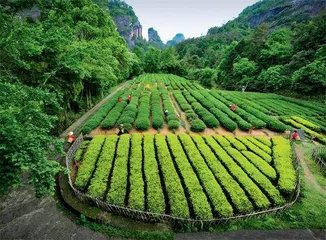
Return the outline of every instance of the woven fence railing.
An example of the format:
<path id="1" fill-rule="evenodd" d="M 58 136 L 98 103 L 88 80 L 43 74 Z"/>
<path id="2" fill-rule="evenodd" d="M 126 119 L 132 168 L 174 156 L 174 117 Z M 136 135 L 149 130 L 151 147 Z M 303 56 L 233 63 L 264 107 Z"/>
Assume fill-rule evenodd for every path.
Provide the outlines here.
<path id="1" fill-rule="evenodd" d="M 320 167 L 322 171 L 326 172 L 326 164 L 325 160 L 321 157 L 322 152 L 324 155 L 326 152 L 326 146 L 320 146 L 322 147 L 317 147 L 313 149 L 312 154 L 312 155 L 314 159 L 318 164 Z"/>
<path id="2" fill-rule="evenodd" d="M 103 200 L 94 198 L 80 191 L 74 187 L 70 174 L 68 175 L 69 180 L 69 184 L 78 199 L 92 205 L 94 205 L 109 212 L 136 220 L 147 222 L 170 222 L 176 224 L 192 224 L 194 225 L 199 224 L 207 226 L 217 225 L 221 223 L 225 223 L 229 221 L 241 219 L 246 219 L 257 216 L 262 216 L 268 214 L 277 213 L 284 210 L 289 208 L 295 203 L 299 196 L 300 192 L 300 185 L 299 162 L 293 147 L 292 146 L 293 154 L 293 162 L 296 172 L 297 180 L 294 188 L 291 194 L 290 194 L 288 202 L 281 206 L 275 207 L 260 211 L 255 211 L 250 213 L 239 215 L 235 215 L 231 217 L 226 217 L 216 218 L 212 220 L 186 219 L 165 214 L 161 214 L 136 210 L 129 208 L 121 206 L 117 206 L 103 201 Z M 66 155 L 66 167 L 71 171 L 73 164 L 74 155 L 79 148 L 84 139 L 82 133 L 75 141 L 74 143 L 68 151 Z"/>

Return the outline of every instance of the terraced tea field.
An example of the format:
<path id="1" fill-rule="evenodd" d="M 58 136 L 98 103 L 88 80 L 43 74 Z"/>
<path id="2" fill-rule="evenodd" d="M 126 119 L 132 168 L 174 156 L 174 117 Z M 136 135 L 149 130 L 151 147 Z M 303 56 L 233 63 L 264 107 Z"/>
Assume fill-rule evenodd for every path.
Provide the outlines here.
<path id="1" fill-rule="evenodd" d="M 125 130 L 132 133 L 139 132 L 163 133 L 167 134 L 174 132 L 180 133 L 191 132 L 202 132 L 207 133 L 210 128 L 210 135 L 227 131 L 248 133 L 252 128 L 254 133 L 260 131 L 264 136 L 263 131 L 283 133 L 287 130 L 294 128 L 304 129 L 307 137 L 316 139 L 321 142 L 325 142 L 326 124 L 325 125 L 326 110 L 325 106 L 315 103 L 293 99 L 273 94 L 232 92 L 228 91 L 210 90 L 205 89 L 196 83 L 173 75 L 155 74 L 145 74 L 132 81 L 126 89 L 120 91 L 112 98 L 93 116 L 83 125 L 82 132 L 93 136 L 99 134 L 115 134 L 116 127 L 120 124 L 124 124 Z M 131 102 L 127 105 L 127 99 L 129 95 L 133 96 Z M 230 109 L 230 105 L 236 105 L 235 111 Z M 168 110 L 168 117 L 164 116 L 164 110 Z M 123 101 L 118 102 L 119 96 Z"/>
<path id="2" fill-rule="evenodd" d="M 124 134 L 119 137 L 115 135 L 94 137 L 92 141 L 86 141 L 75 156 L 75 160 L 81 164 L 74 182 L 76 188 L 94 198 L 119 206 L 123 206 L 128 208 L 162 214 L 168 214 L 176 217 L 209 220 L 219 217 L 228 217 L 238 214 L 243 214 L 282 205 L 287 201 L 296 184 L 296 174 L 293 164 L 292 151 L 289 141 L 281 137 L 275 137 L 270 140 L 262 137 L 234 137 L 189 135 L 185 134 L 178 135 L 170 134 L 166 135 L 136 134 Z"/>

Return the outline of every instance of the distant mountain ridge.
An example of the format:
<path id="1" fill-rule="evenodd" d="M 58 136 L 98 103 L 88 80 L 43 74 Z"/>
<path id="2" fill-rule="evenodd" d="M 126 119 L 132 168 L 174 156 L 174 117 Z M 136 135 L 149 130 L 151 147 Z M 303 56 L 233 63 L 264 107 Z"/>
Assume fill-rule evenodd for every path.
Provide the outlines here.
<path id="1" fill-rule="evenodd" d="M 255 28 L 259 25 L 263 23 L 267 23 L 272 31 L 279 28 L 293 25 L 293 23 L 297 22 L 299 23 L 303 21 L 308 20 L 312 18 L 319 13 L 326 12 L 326 0 L 281 0 L 277 1 L 271 0 L 264 0 L 258 2 L 251 6 L 250 6 L 243 10 L 237 18 L 228 22 L 221 27 L 213 27 L 209 29 L 207 34 L 208 36 L 213 35 L 220 34 L 225 31 L 227 31 L 230 27 L 235 25 L 241 29 Z"/>

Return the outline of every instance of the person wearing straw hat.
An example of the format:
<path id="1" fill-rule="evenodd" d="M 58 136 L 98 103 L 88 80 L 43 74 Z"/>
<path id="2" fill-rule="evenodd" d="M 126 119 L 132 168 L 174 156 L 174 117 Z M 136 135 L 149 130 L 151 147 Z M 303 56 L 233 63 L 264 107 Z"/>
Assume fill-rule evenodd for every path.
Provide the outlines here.
<path id="1" fill-rule="evenodd" d="M 71 144 L 73 143 L 75 139 L 74 134 L 73 132 L 69 132 L 67 141 L 70 145 Z"/>

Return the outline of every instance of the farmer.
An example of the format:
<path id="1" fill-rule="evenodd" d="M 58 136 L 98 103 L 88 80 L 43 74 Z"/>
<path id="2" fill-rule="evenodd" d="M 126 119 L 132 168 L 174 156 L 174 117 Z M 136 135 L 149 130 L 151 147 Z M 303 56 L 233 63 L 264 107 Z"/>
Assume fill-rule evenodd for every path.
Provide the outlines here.
<path id="1" fill-rule="evenodd" d="M 69 132 L 67 142 L 71 145 L 73 143 L 75 139 L 74 134 L 73 132 Z"/>
<path id="2" fill-rule="evenodd" d="M 236 106 L 233 104 L 228 106 L 230 107 L 230 111 L 231 110 L 234 112 L 236 110 Z"/>
<path id="3" fill-rule="evenodd" d="M 164 112 L 165 117 L 169 116 L 168 115 L 168 111 L 167 108 Z"/>
<path id="4" fill-rule="evenodd" d="M 120 97 L 118 97 L 118 102 L 122 102 L 122 98 Z"/>
<path id="5" fill-rule="evenodd" d="M 245 86 L 242 86 L 242 93 L 244 93 L 246 88 Z"/>
<path id="6" fill-rule="evenodd" d="M 299 136 L 296 130 L 294 130 L 294 131 L 291 138 L 293 140 L 299 140 Z"/>
<path id="7" fill-rule="evenodd" d="M 120 124 L 118 128 L 119 129 L 118 136 L 122 135 L 124 132 L 124 125 L 122 124 Z"/>
<path id="8" fill-rule="evenodd" d="M 132 96 L 130 94 L 127 99 L 127 104 L 129 104 L 132 98 Z"/>
<path id="9" fill-rule="evenodd" d="M 250 130 L 249 131 L 250 135 L 252 132 L 255 128 L 255 126 L 251 126 Z"/>

